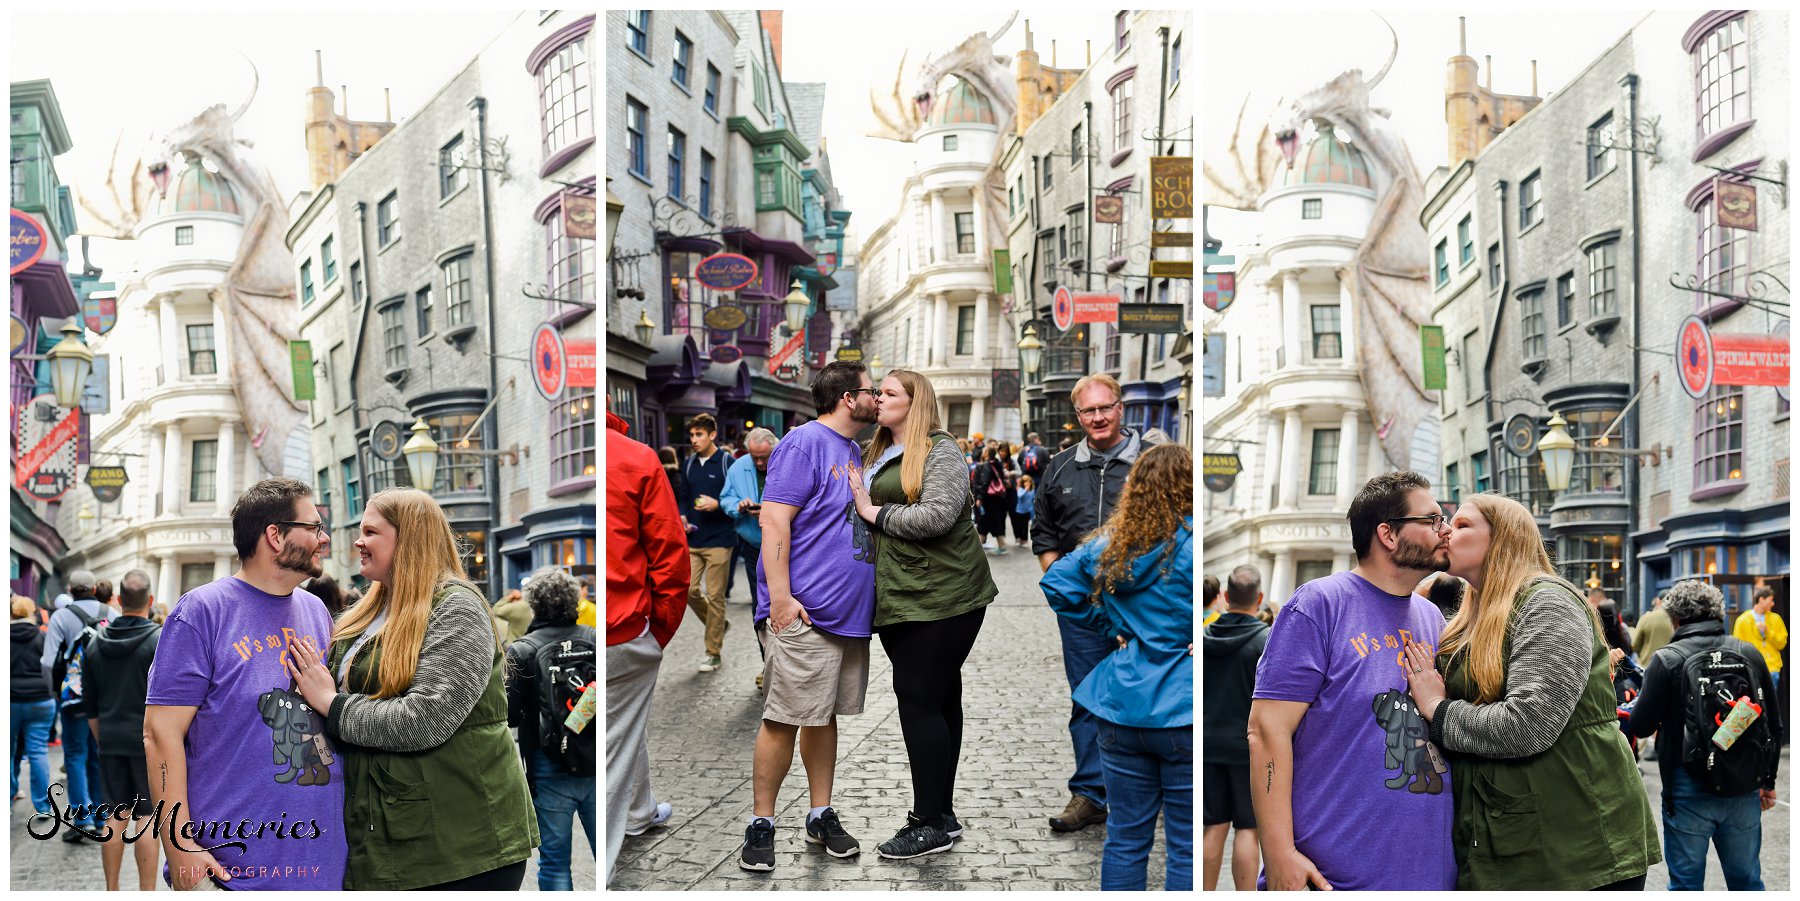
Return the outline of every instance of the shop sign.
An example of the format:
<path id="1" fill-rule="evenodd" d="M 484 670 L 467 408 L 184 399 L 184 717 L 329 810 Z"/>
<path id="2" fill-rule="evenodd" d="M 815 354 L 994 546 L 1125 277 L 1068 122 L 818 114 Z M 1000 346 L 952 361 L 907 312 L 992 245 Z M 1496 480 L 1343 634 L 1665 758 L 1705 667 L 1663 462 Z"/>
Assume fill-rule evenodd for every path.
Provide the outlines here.
<path id="1" fill-rule="evenodd" d="M 742 327 L 747 322 L 747 314 L 743 307 L 734 303 L 721 303 L 706 311 L 703 317 L 703 323 L 710 329 L 721 331 L 732 331 Z"/>
<path id="2" fill-rule="evenodd" d="M 1790 320 L 1784 319 L 1776 324 L 1773 333 L 1784 345 L 1789 345 L 1790 325 Z M 1790 400 L 1790 384 L 1785 382 L 1776 387 L 1776 394 L 1785 402 Z"/>
<path id="3" fill-rule="evenodd" d="M 1679 380 L 1683 389 L 1694 399 L 1703 398 L 1714 385 L 1780 387 L 1788 384 L 1790 347 L 1784 335 L 1714 334 L 1699 317 L 1691 316 L 1682 322 L 1678 330 L 1676 355 Z"/>
<path id="4" fill-rule="evenodd" d="M 402 432 L 398 423 L 391 421 L 382 421 L 373 427 L 371 435 L 371 450 L 380 459 L 390 462 L 400 459 L 403 452 Z"/>
<path id="5" fill-rule="evenodd" d="M 1421 325 L 1420 331 L 1423 365 L 1423 387 L 1427 390 L 1445 390 L 1447 386 L 1446 349 L 1443 326 L 1434 325 Z"/>
<path id="6" fill-rule="evenodd" d="M 1535 450 L 1538 437 L 1537 431 L 1538 427 L 1535 418 L 1529 414 L 1518 413 L 1508 419 L 1503 430 L 1503 443 L 1508 451 L 1519 458 L 1530 458 Z"/>
<path id="7" fill-rule="evenodd" d="M 74 482 L 81 417 L 80 409 L 59 407 L 53 394 L 44 394 L 33 398 L 17 416 L 17 446 L 25 450 L 19 457 L 15 474 L 15 484 L 33 498 L 44 501 L 59 500 Z"/>
<path id="8" fill-rule="evenodd" d="M 10 271 L 14 276 L 36 264 L 43 256 L 49 245 L 48 235 L 43 225 L 34 217 L 17 209 L 12 209 L 10 233 Z"/>
<path id="9" fill-rule="evenodd" d="M 108 333 L 117 322 L 117 299 L 112 297 L 101 297 L 91 296 L 83 300 L 84 324 L 89 331 L 102 335 Z"/>
<path id="10" fill-rule="evenodd" d="M 1186 330 L 1182 305 L 1170 303 L 1121 303 L 1119 307 L 1118 330 L 1123 333 L 1152 334 L 1180 334 Z"/>
<path id="11" fill-rule="evenodd" d="M 831 348 L 831 335 L 833 324 L 830 313 L 821 310 L 808 319 L 805 330 L 806 338 L 806 356 L 814 360 L 814 366 L 822 368 L 825 363 L 825 358 Z"/>
<path id="12" fill-rule="evenodd" d="M 1118 323 L 1120 300 L 1119 295 L 1103 294 L 1073 294 L 1073 322 L 1077 324 L 1086 323 Z"/>
<path id="13" fill-rule="evenodd" d="M 1116 195 L 1105 194 L 1094 196 L 1094 219 L 1095 223 L 1121 224 L 1123 214 L 1123 198 Z"/>
<path id="14" fill-rule="evenodd" d="M 1158 219 L 1193 219 L 1193 157 L 1151 157 L 1151 193 L 1152 217 Z"/>
<path id="15" fill-rule="evenodd" d="M 694 278 L 714 290 L 735 291 L 748 285 L 758 278 L 757 265 L 748 257 L 733 253 L 721 253 L 704 258 L 695 266 Z"/>
<path id="16" fill-rule="evenodd" d="M 316 385 L 313 372 L 313 355 L 309 340 L 288 341 L 290 353 L 291 366 L 294 388 L 294 400 L 299 401 L 311 401 L 316 399 Z"/>
<path id="17" fill-rule="evenodd" d="M 1192 279 L 1193 265 L 1192 260 L 1151 260 L 1150 265 L 1150 276 L 1154 278 L 1171 278 Z"/>
<path id="18" fill-rule="evenodd" d="M 1722 176 L 1714 179 L 1715 220 L 1722 227 L 1752 231 L 1758 230 L 1757 197 L 1755 185 L 1725 180 Z"/>
<path id="19" fill-rule="evenodd" d="M 803 346 L 806 332 L 802 331 L 796 334 L 773 355 L 768 358 L 767 368 L 770 373 L 780 375 L 779 371 L 784 363 Z"/>
<path id="20" fill-rule="evenodd" d="M 578 194 L 571 190 L 565 191 L 562 201 L 565 233 L 567 237 L 594 240 L 596 236 L 596 210 L 595 197 L 591 194 Z"/>
<path id="21" fill-rule="evenodd" d="M 993 264 L 992 269 L 995 279 L 995 290 L 997 294 L 1008 295 L 1014 293 L 1010 260 L 1010 251 L 1005 249 L 994 249 L 992 253 Z"/>
<path id="22" fill-rule="evenodd" d="M 568 387 L 596 388 L 597 343 L 593 338 L 584 340 L 568 340 L 564 341 L 568 371 Z"/>
<path id="23" fill-rule="evenodd" d="M 1203 457 L 1203 482 L 1208 489 L 1216 493 L 1226 492 L 1234 485 L 1236 476 L 1243 470 L 1238 453 L 1205 453 Z"/>
<path id="24" fill-rule="evenodd" d="M 96 354 L 92 362 L 88 379 L 84 385 L 81 406 L 82 411 L 91 415 L 107 415 L 111 414 L 110 403 L 110 354 Z"/>
<path id="25" fill-rule="evenodd" d="M 1209 273 L 1205 273 L 1203 300 L 1206 307 L 1216 312 L 1222 312 L 1231 305 L 1235 298 L 1235 273 Z"/>
<path id="26" fill-rule="evenodd" d="M 1055 290 L 1052 307 L 1053 322 L 1057 329 L 1064 332 L 1068 331 L 1074 325 L 1074 307 L 1073 294 L 1067 286 L 1060 286 Z"/>
<path id="27" fill-rule="evenodd" d="M 17 315 L 11 315 L 11 350 L 10 355 L 17 355 L 23 352 L 30 337 L 30 326 Z"/>
<path id="28" fill-rule="evenodd" d="M 122 466 L 89 466 L 85 482 L 90 488 L 96 500 L 102 503 L 113 503 L 121 497 L 123 488 L 129 481 L 127 470 Z"/>
<path id="29" fill-rule="evenodd" d="M 994 369 L 991 373 L 991 395 L 994 407 L 1018 407 L 1020 402 L 1020 369 Z"/>
<path id="30" fill-rule="evenodd" d="M 737 362 L 743 357 L 741 349 L 733 345 L 716 345 L 711 348 L 710 357 L 712 362 L 726 364 Z"/>
<path id="31" fill-rule="evenodd" d="M 548 323 L 543 323 L 536 329 L 531 340 L 531 367 L 534 384 L 541 396 L 550 401 L 559 400 L 565 386 L 567 373 L 566 353 L 560 333 L 556 328 Z"/>
<path id="32" fill-rule="evenodd" d="M 1189 232 L 1152 232 L 1151 237 L 1151 245 L 1152 249 L 1169 248 L 1191 248 L 1193 244 L 1193 234 Z"/>

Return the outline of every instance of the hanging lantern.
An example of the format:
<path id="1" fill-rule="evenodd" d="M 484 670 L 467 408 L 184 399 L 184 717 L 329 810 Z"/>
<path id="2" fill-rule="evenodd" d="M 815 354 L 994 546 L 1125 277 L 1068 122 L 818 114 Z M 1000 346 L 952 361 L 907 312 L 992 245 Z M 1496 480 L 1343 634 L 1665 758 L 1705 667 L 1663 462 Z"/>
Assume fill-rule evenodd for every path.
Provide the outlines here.
<path id="1" fill-rule="evenodd" d="M 656 332 L 656 324 L 647 316 L 647 309 L 640 311 L 640 318 L 634 327 L 638 343 L 647 346 L 651 344 Z"/>
<path id="2" fill-rule="evenodd" d="M 1044 344 L 1038 337 L 1035 328 L 1031 326 L 1027 326 L 1025 333 L 1017 345 L 1021 367 L 1030 375 L 1036 375 L 1040 369 Z"/>
<path id="3" fill-rule="evenodd" d="M 1553 492 L 1565 491 L 1569 485 L 1576 445 L 1565 429 L 1567 422 L 1558 414 L 1554 414 L 1549 422 L 1550 431 L 1538 442 L 1538 448 L 1543 462 L 1547 486 Z"/>
<path id="4" fill-rule="evenodd" d="M 439 445 L 430 436 L 428 427 L 420 417 L 411 429 L 413 436 L 402 449 L 414 487 L 429 493 L 434 489 Z"/>
<path id="5" fill-rule="evenodd" d="M 72 408 L 80 405 L 88 377 L 91 371 L 94 355 L 80 338 L 81 330 L 71 319 L 61 330 L 64 338 L 48 352 L 46 359 L 51 365 L 51 386 L 59 406 Z"/>
<path id="6" fill-rule="evenodd" d="M 784 299 L 785 313 L 785 322 L 790 333 L 795 334 L 799 333 L 804 326 L 806 314 L 812 303 L 811 298 L 805 293 L 801 282 L 797 279 L 792 282 L 792 289 L 789 295 Z"/>

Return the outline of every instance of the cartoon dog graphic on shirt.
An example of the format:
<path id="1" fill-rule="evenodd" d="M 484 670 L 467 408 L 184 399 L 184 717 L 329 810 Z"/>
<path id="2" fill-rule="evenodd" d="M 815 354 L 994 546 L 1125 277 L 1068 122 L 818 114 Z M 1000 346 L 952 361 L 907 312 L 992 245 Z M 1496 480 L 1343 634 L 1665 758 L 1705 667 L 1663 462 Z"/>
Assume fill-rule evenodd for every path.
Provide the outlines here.
<path id="1" fill-rule="evenodd" d="M 1409 695 L 1399 689 L 1391 689 L 1373 698 L 1372 712 L 1386 734 L 1384 768 L 1400 768 L 1400 774 L 1383 782 L 1388 789 L 1398 790 L 1405 786 L 1410 793 L 1442 794 L 1443 789 L 1442 773 L 1448 770 L 1436 748 L 1428 741 L 1428 726 Z"/>
<path id="2" fill-rule="evenodd" d="M 273 761 L 276 765 L 287 764 L 288 771 L 275 776 L 275 781 L 284 784 L 293 781 L 302 786 L 330 784 L 329 767 L 335 760 L 325 737 L 324 719 L 310 707 L 290 682 L 290 688 L 268 691 L 259 696 L 258 707 L 263 721 L 273 731 Z"/>

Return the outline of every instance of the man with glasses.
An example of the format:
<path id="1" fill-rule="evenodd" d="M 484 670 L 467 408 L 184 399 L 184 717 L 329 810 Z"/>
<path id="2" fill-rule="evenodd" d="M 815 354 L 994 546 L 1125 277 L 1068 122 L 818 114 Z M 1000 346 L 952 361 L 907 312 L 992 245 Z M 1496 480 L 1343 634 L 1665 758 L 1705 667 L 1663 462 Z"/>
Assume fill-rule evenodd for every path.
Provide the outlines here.
<path id="1" fill-rule="evenodd" d="M 1060 557 L 1073 551 L 1115 508 L 1129 471 L 1140 452 L 1155 443 L 1123 425 L 1122 389 L 1113 377 L 1099 373 L 1080 378 L 1070 395 L 1086 439 L 1053 456 L 1037 489 L 1032 530 L 1032 549 L 1044 571 Z M 1106 820 L 1106 802 L 1098 743 L 1098 722 L 1091 712 L 1071 701 L 1070 733 L 1077 767 L 1068 784 L 1071 796 L 1063 811 L 1049 818 L 1052 829 L 1061 832 L 1075 831 Z M 1072 693 L 1106 655 L 1117 648 L 1113 641 L 1073 624 L 1067 617 L 1058 617 L 1066 678 Z"/>
<path id="2" fill-rule="evenodd" d="M 1423 475 L 1405 471 L 1380 475 L 1364 485 L 1347 511 L 1357 566 L 1299 586 L 1276 619 L 1258 668 L 1249 721 L 1250 793 L 1266 866 L 1257 887 L 1275 890 L 1327 889 L 1452 890 L 1456 884 L 1451 776 L 1408 692 L 1401 654 L 1407 641 L 1420 641 L 1434 652 L 1445 623 L 1441 612 L 1415 590 L 1423 579 L 1448 567 L 1446 520 Z"/>
<path id="3" fill-rule="evenodd" d="M 211 879 L 233 889 L 341 890 L 348 852 L 344 829 L 342 764 L 324 733 L 324 711 L 313 711 L 294 688 L 281 660 L 290 651 L 314 662 L 330 641 L 333 622 L 322 601 L 299 585 L 320 575 L 331 544 L 308 484 L 277 477 L 256 483 L 238 499 L 232 511 L 233 541 L 242 567 L 233 575 L 187 592 L 166 619 L 149 675 L 143 733 L 152 800 L 161 804 L 161 840 L 169 862 L 166 874 L 173 889 L 216 888 Z M 189 838 L 188 823 L 204 831 L 202 838 Z M 263 823 L 287 824 L 283 829 L 257 829 Z"/>

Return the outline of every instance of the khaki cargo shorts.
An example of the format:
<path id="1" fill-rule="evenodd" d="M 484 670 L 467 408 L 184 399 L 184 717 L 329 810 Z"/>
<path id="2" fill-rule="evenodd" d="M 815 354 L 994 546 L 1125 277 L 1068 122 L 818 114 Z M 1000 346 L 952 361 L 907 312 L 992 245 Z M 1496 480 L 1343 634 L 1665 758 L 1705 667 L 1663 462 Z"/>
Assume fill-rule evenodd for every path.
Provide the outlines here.
<path id="1" fill-rule="evenodd" d="M 870 639 L 843 637 L 820 631 L 798 617 L 779 635 L 768 625 L 757 632 L 764 654 L 764 719 L 797 726 L 820 726 L 830 724 L 835 715 L 857 715 L 863 711 L 868 676 Z"/>

